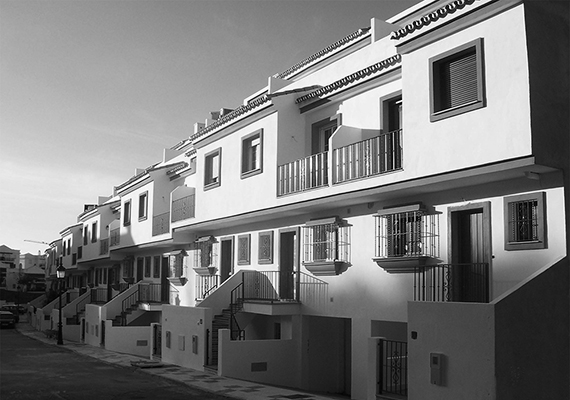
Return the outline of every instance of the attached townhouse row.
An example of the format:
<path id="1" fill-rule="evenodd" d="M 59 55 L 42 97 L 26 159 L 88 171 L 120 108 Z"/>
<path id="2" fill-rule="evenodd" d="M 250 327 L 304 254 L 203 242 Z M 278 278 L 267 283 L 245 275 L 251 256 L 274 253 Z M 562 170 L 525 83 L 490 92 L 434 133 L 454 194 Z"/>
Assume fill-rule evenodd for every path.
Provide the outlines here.
<path id="1" fill-rule="evenodd" d="M 203 123 L 196 123 L 192 135 L 163 152 L 163 159 L 115 187 L 112 195 L 89 207 L 50 245 L 47 274 L 57 295 L 56 269 L 61 263 L 66 269 L 65 294 L 35 311 L 33 323 L 39 330 L 56 329 L 60 300 L 64 319 L 63 338 L 236 378 L 317 392 L 342 393 L 354 399 L 390 398 L 431 399 L 485 398 L 489 399 L 568 398 L 570 292 L 568 253 L 569 178 L 568 65 L 568 3 L 509 0 L 426 0 L 386 21 L 372 18 L 370 27 L 358 30 L 268 80 L 267 86 L 250 96 L 236 109 L 220 108 Z"/>

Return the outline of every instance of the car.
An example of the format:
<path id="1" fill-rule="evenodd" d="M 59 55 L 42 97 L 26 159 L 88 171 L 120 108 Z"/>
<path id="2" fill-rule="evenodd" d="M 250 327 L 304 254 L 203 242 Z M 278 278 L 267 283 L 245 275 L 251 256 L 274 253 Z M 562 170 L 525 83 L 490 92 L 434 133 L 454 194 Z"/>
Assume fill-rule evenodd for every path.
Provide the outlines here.
<path id="1" fill-rule="evenodd" d="M 13 305 L 4 305 L 0 307 L 0 311 L 4 311 L 12 313 L 15 319 L 16 324 L 18 321 L 19 323 L 19 313 L 20 315 L 19 309 L 17 306 Z"/>
<path id="2" fill-rule="evenodd" d="M 9 311 L 0 310 L 0 326 L 4 328 L 4 326 L 13 328 L 15 327 L 16 319 L 15 315 Z"/>

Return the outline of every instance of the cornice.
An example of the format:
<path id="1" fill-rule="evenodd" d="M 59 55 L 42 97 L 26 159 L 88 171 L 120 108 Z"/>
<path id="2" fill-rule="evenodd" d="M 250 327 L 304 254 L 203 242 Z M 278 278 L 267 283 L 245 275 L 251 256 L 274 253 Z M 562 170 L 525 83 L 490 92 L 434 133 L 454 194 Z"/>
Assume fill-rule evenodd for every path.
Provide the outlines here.
<path id="1" fill-rule="evenodd" d="M 348 44 L 349 44 L 370 34 L 371 27 L 366 28 L 362 28 L 351 34 L 330 45 L 318 52 L 303 60 L 281 73 L 274 75 L 275 78 L 286 79 L 300 71 L 315 63 L 319 60 L 327 55 L 336 51 Z"/>
<path id="2" fill-rule="evenodd" d="M 364 78 L 370 77 L 388 68 L 389 67 L 401 62 L 401 55 L 398 54 L 356 72 L 321 88 L 300 97 L 295 100 L 296 104 L 299 104 L 303 102 L 330 94 Z"/>

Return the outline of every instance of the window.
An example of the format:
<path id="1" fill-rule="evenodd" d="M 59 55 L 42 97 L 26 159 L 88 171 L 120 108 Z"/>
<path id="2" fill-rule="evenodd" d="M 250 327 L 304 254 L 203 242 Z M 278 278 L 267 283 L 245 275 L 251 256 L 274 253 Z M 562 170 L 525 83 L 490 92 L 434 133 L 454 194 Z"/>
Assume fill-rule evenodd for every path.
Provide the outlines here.
<path id="1" fill-rule="evenodd" d="M 543 192 L 507 197 L 504 201 L 505 235 L 505 250 L 541 249 L 546 248 L 545 209 L 545 193 Z"/>
<path id="2" fill-rule="evenodd" d="M 83 237 L 83 244 L 86 245 L 88 244 L 88 237 L 89 239 L 88 232 L 88 225 L 84 226 Z"/>
<path id="3" fill-rule="evenodd" d="M 193 268 L 209 268 L 217 266 L 217 258 L 218 244 L 214 236 L 202 236 L 195 241 L 192 245 L 194 255 L 193 264 Z"/>
<path id="4" fill-rule="evenodd" d="M 242 166 L 241 170 L 242 178 L 245 177 L 260 173 L 262 172 L 262 130 L 260 130 L 247 136 L 242 141 Z"/>
<path id="5" fill-rule="evenodd" d="M 335 217 L 332 218 L 307 222 L 303 228 L 304 234 L 304 263 L 341 262 L 349 263 L 350 253 L 350 225 L 344 220 Z"/>
<path id="6" fill-rule="evenodd" d="M 147 218 L 148 202 L 148 192 L 143 192 L 139 197 L 139 209 L 138 213 L 139 221 Z"/>
<path id="7" fill-rule="evenodd" d="M 123 225 L 126 226 L 130 225 L 131 221 L 131 200 L 126 200 L 123 206 L 123 213 L 124 211 L 123 220 Z"/>
<path id="8" fill-rule="evenodd" d="M 430 121 L 434 122 L 449 117 L 477 109 L 485 106 L 483 66 L 483 41 L 481 38 L 430 59 L 431 106 Z"/>
<path id="9" fill-rule="evenodd" d="M 93 243 L 97 242 L 97 222 L 93 222 L 92 224 L 91 241 Z"/>
<path id="10" fill-rule="evenodd" d="M 316 154 L 328 151 L 329 149 L 329 140 L 339 124 L 340 115 L 330 118 L 325 119 L 315 123 L 312 126 L 312 145 L 311 143 L 312 154 Z"/>
<path id="11" fill-rule="evenodd" d="M 221 171 L 221 148 L 216 150 L 209 153 L 205 156 L 205 173 L 204 180 L 205 190 L 220 186 L 221 182 L 220 169 Z"/>
<path id="12" fill-rule="evenodd" d="M 439 253 L 439 219 L 437 213 L 429 216 L 421 204 L 413 204 L 415 205 L 379 210 L 375 216 L 377 220 L 376 227 L 376 258 L 409 257 L 438 257 Z"/>
<path id="13" fill-rule="evenodd" d="M 263 232 L 259 233 L 259 239 L 258 247 L 259 245 L 258 260 L 259 264 L 269 264 L 273 262 L 273 231 L 269 231 L 267 232 Z"/>
<path id="14" fill-rule="evenodd" d="M 238 236 L 237 242 L 238 250 L 238 265 L 250 265 L 250 234 L 247 235 L 242 235 Z"/>
<path id="15" fill-rule="evenodd" d="M 146 256 L 144 260 L 144 276 L 146 277 L 150 277 L 151 275 L 151 258 L 150 256 Z"/>
<path id="16" fill-rule="evenodd" d="M 67 242 L 67 255 L 70 255 L 71 253 L 71 239 L 68 239 Z"/>
<path id="17" fill-rule="evenodd" d="M 154 256 L 153 269 L 153 278 L 159 278 L 160 276 L 160 269 L 161 257 L 159 256 Z"/>

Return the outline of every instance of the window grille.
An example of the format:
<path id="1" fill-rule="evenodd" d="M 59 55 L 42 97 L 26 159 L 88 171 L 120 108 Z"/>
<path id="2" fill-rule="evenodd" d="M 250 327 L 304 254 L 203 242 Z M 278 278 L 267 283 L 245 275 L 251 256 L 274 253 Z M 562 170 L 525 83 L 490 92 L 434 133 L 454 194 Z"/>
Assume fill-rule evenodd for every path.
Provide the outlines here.
<path id="1" fill-rule="evenodd" d="M 377 221 L 376 226 L 376 258 L 402 257 L 439 257 L 439 219 L 437 214 L 433 215 L 428 215 L 424 210 L 420 209 L 411 210 L 403 208 L 400 212 L 390 212 L 390 210 L 381 210 L 375 217 Z"/>
<path id="2" fill-rule="evenodd" d="M 350 262 L 350 226 L 346 221 L 335 218 L 309 222 L 303 227 L 304 247 L 304 262 Z"/>
<path id="3" fill-rule="evenodd" d="M 207 268 L 216 267 L 217 265 L 218 244 L 216 240 L 213 236 L 206 236 L 200 238 L 193 243 L 192 247 L 193 257 L 192 256 L 193 262 L 192 268 Z"/>
<path id="4" fill-rule="evenodd" d="M 545 192 L 539 192 L 508 197 L 504 199 L 505 229 L 505 250 L 535 249 L 546 248 L 545 199 Z"/>

